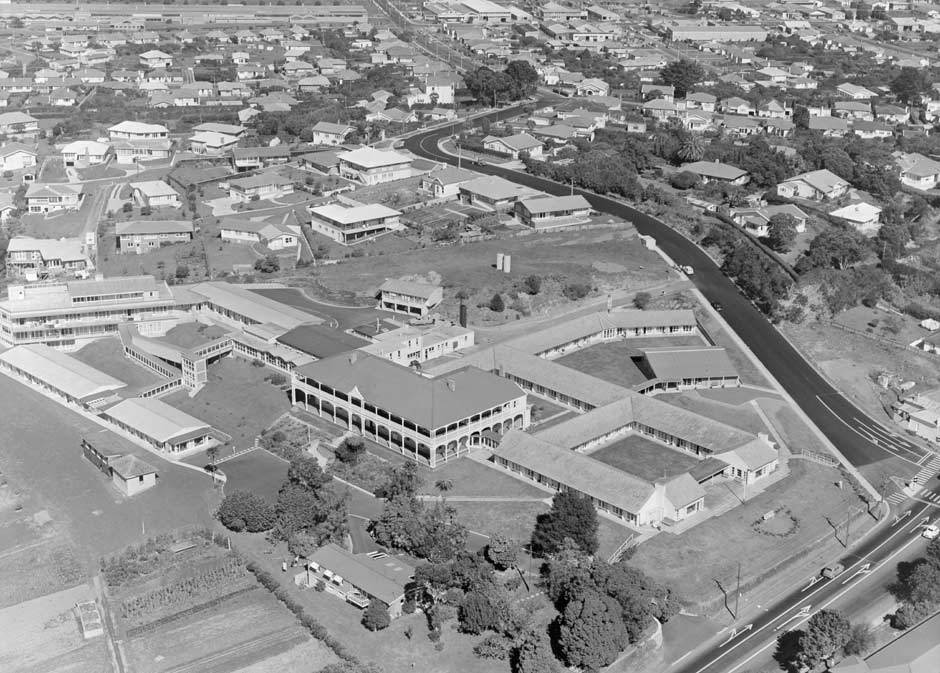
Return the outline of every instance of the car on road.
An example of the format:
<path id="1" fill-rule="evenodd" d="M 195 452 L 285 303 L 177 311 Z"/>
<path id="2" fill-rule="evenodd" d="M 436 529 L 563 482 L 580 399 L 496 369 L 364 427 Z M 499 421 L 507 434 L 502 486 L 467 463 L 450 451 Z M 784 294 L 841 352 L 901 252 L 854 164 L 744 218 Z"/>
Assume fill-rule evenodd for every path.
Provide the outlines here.
<path id="1" fill-rule="evenodd" d="M 723 306 L 720 302 L 711 302 L 711 305 L 714 310 L 718 312 L 722 312 L 724 307 Z"/>
<path id="2" fill-rule="evenodd" d="M 830 579 L 836 577 L 844 572 L 844 565 L 840 563 L 837 563 L 826 567 L 822 569 L 821 574 L 823 578 Z"/>
<path id="3" fill-rule="evenodd" d="M 936 524 L 932 524 L 924 527 L 922 531 L 922 536 L 927 539 L 932 540 L 938 538 L 940 535 L 940 527 Z"/>

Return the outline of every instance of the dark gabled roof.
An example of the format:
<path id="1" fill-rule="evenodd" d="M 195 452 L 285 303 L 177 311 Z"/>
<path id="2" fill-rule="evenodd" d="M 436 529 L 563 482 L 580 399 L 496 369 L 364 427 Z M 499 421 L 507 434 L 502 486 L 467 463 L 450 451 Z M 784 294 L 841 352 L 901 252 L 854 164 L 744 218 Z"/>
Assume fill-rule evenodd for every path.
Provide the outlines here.
<path id="1" fill-rule="evenodd" d="M 354 350 L 369 344 L 370 342 L 342 331 L 322 325 L 300 325 L 278 337 L 276 341 L 319 359 L 327 358 Z"/>

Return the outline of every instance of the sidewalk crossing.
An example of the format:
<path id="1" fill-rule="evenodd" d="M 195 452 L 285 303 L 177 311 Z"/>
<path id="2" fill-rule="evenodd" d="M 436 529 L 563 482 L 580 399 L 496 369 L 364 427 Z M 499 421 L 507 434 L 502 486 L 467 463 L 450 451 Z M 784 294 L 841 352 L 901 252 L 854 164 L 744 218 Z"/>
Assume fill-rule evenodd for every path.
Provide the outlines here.
<path id="1" fill-rule="evenodd" d="M 919 471 L 912 479 L 912 483 L 917 485 L 915 492 L 908 494 L 901 490 L 896 491 L 885 499 L 892 505 L 899 505 L 910 498 L 932 503 L 940 507 L 940 494 L 932 490 L 925 485 L 940 471 L 940 455 L 933 454 L 924 464 Z"/>

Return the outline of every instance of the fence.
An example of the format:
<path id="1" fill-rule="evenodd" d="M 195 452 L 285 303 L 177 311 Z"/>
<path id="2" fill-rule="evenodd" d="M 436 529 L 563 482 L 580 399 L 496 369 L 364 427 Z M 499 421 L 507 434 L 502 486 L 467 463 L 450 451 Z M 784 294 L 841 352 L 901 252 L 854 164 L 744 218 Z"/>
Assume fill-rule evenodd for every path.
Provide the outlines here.
<path id="1" fill-rule="evenodd" d="M 870 340 L 890 346 L 895 348 L 919 352 L 924 352 L 919 349 L 908 344 L 903 343 L 887 337 L 879 336 L 838 323 L 830 320 L 829 325 L 846 332 L 861 336 Z"/>
<path id="2" fill-rule="evenodd" d="M 805 449 L 801 449 L 801 456 L 807 459 L 820 464 L 831 467 L 837 467 L 839 464 L 836 459 L 829 455 L 809 450 Z"/>
<path id="3" fill-rule="evenodd" d="M 636 534 L 631 534 L 613 553 L 606 561 L 610 564 L 616 563 L 622 556 L 625 552 L 634 542 L 637 536 Z"/>

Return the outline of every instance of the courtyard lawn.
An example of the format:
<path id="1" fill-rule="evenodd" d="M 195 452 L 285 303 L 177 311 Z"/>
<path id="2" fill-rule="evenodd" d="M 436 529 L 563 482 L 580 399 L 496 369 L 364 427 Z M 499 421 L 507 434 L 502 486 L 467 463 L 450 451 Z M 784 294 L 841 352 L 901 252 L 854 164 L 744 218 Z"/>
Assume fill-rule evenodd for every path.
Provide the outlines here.
<path id="1" fill-rule="evenodd" d="M 264 498 L 271 503 L 276 501 L 278 492 L 286 478 L 289 464 L 285 461 L 262 449 L 258 449 L 218 464 L 218 469 L 226 475 L 225 492 L 229 494 L 238 490 L 243 490 L 251 492 Z"/>
<path id="2" fill-rule="evenodd" d="M 435 469 L 422 471 L 423 483 L 418 493 L 438 495 L 439 491 L 434 487 L 438 481 L 449 481 L 453 486 L 445 492 L 447 496 L 505 497 L 544 499 L 552 494 L 513 477 L 507 472 L 495 466 L 485 465 L 468 458 L 460 458 Z"/>
<path id="3" fill-rule="evenodd" d="M 757 389 L 745 387 L 738 387 L 736 388 L 718 388 L 698 391 L 699 395 L 704 398 L 733 405 L 744 405 L 753 400 L 762 398 L 766 398 L 779 401 L 781 398 L 776 394 Z"/>
<path id="4" fill-rule="evenodd" d="M 168 331 L 161 339 L 180 348 L 189 349 L 200 346 L 222 336 L 227 333 L 226 329 L 213 325 L 207 325 L 196 322 L 189 322 L 179 324 Z"/>
<path id="5" fill-rule="evenodd" d="M 641 436 L 631 435 L 591 453 L 591 457 L 601 462 L 649 481 L 653 481 L 687 472 L 699 462 L 695 458 Z"/>
<path id="6" fill-rule="evenodd" d="M 671 585 L 685 601 L 700 609 L 714 609 L 720 605 L 721 597 L 716 581 L 727 587 L 735 585 L 738 562 L 742 561 L 742 588 L 748 590 L 768 571 L 798 560 L 811 551 L 816 555 L 837 554 L 842 548 L 829 521 L 842 522 L 850 508 L 862 508 L 853 526 L 853 536 L 857 536 L 874 522 L 865 512 L 864 504 L 851 488 L 841 489 L 835 484 L 845 478 L 838 470 L 801 460 L 791 460 L 789 476 L 747 502 L 718 517 L 709 519 L 678 535 L 664 532 L 641 544 L 630 562 L 660 581 Z M 776 510 L 776 517 L 761 524 L 762 514 Z M 784 532 L 779 528 L 785 524 L 792 531 Z"/>
<path id="7" fill-rule="evenodd" d="M 263 256 L 255 252 L 250 245 L 212 239 L 206 242 L 205 249 L 211 273 L 214 278 L 222 273 L 232 274 L 235 265 L 252 265 Z"/>
<path id="8" fill-rule="evenodd" d="M 547 419 L 560 414 L 567 412 L 568 408 L 540 397 L 530 394 L 529 399 L 532 404 L 532 423 L 538 423 L 540 419 Z"/>
<path id="9" fill-rule="evenodd" d="M 190 397 L 188 391 L 178 391 L 164 397 L 164 401 L 232 436 L 232 446 L 243 448 L 253 443 L 255 438 L 290 407 L 288 393 L 263 379 L 275 373 L 266 367 L 256 367 L 241 358 L 228 357 L 220 360 L 209 367 L 209 381 L 194 397 Z"/>
<path id="10" fill-rule="evenodd" d="M 753 434 L 760 432 L 768 433 L 768 429 L 756 411 L 748 406 L 734 407 L 707 399 L 701 396 L 698 391 L 689 391 L 681 393 L 658 394 L 657 399 L 661 400 Z"/>
<path id="11" fill-rule="evenodd" d="M 536 522 L 537 515 L 549 510 L 549 504 L 534 502 L 472 502 L 448 500 L 448 504 L 456 508 L 458 520 L 472 531 L 490 537 L 497 533 L 502 533 L 525 543 L 529 541 Z"/>
<path id="12" fill-rule="evenodd" d="M 606 560 L 629 538 L 635 534 L 635 531 L 604 516 L 598 516 L 598 541 L 599 543 L 597 555 L 601 559 Z"/>
<path id="13" fill-rule="evenodd" d="M 127 396 L 132 396 L 141 391 L 154 386 L 167 380 L 165 378 L 152 372 L 128 358 L 124 354 L 122 345 L 118 337 L 95 340 L 71 355 L 80 361 L 127 384 L 127 388 L 119 392 Z"/>
<path id="14" fill-rule="evenodd" d="M 555 362 L 606 381 L 628 388 L 646 381 L 647 378 L 632 358 L 639 357 L 640 353 L 633 346 L 630 341 L 617 341 L 594 345 L 556 359 Z"/>

